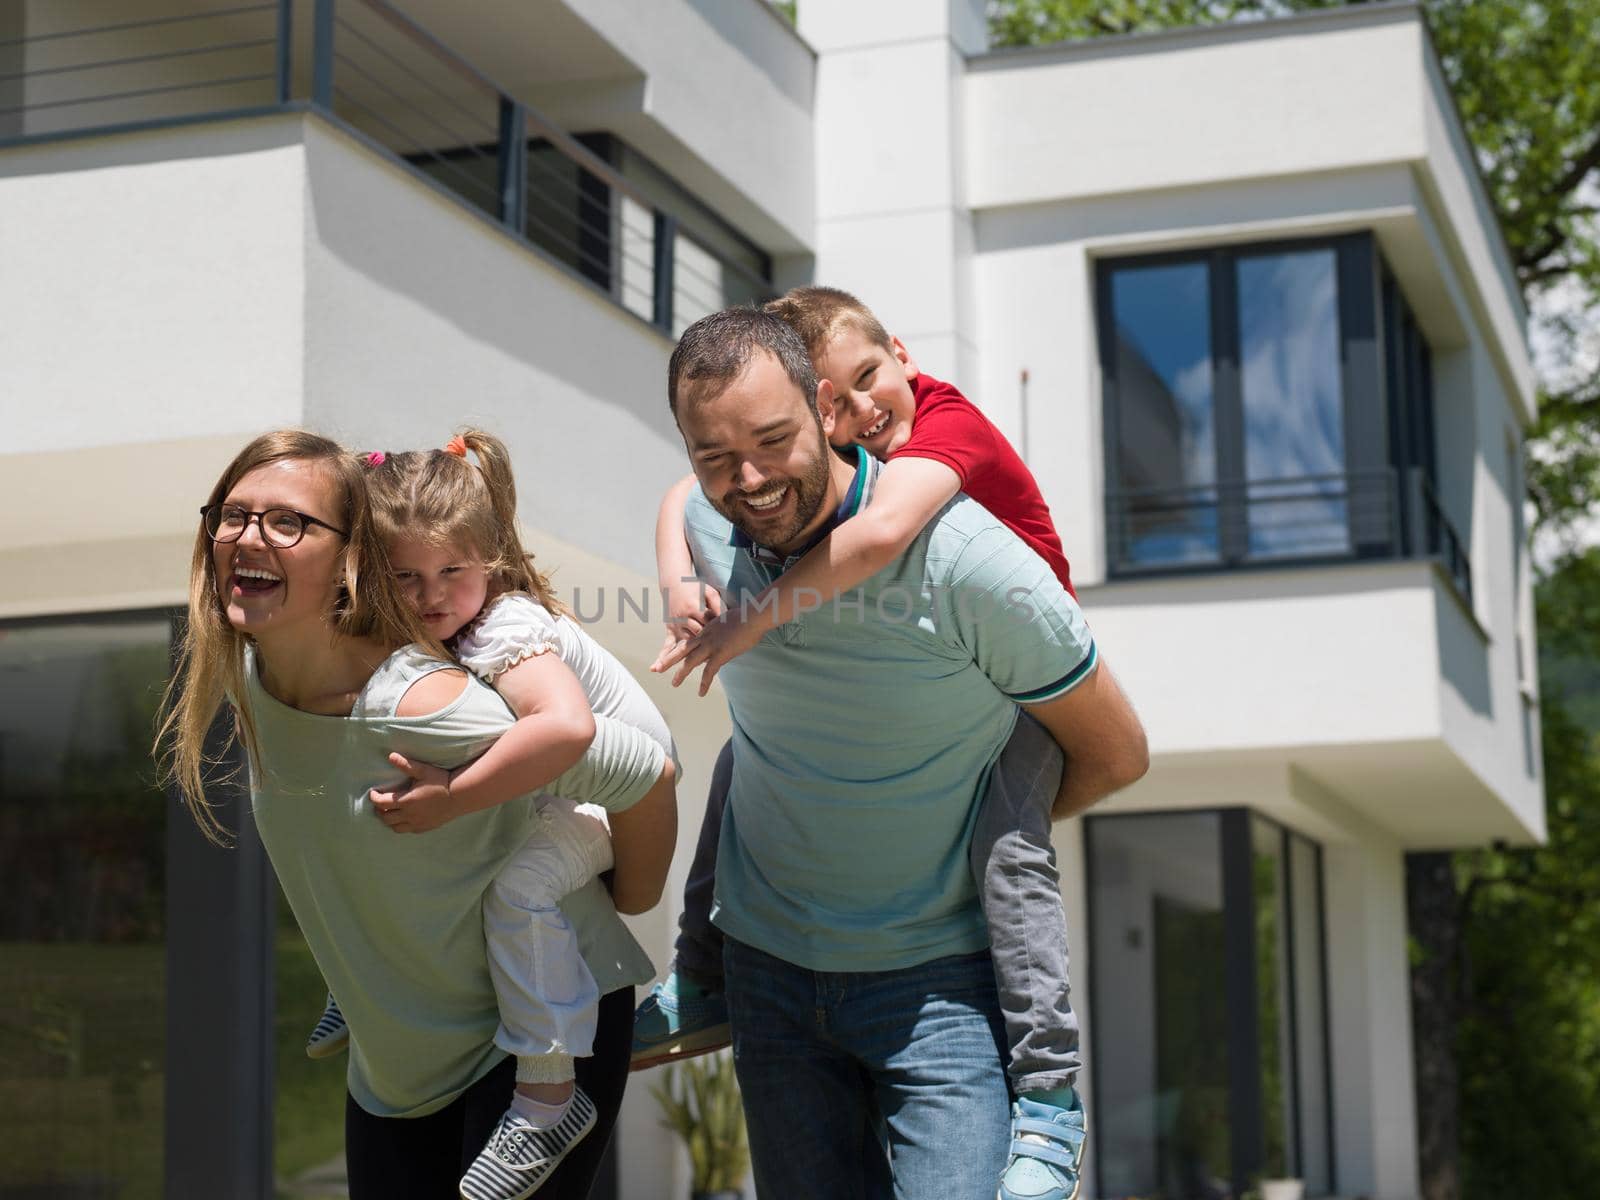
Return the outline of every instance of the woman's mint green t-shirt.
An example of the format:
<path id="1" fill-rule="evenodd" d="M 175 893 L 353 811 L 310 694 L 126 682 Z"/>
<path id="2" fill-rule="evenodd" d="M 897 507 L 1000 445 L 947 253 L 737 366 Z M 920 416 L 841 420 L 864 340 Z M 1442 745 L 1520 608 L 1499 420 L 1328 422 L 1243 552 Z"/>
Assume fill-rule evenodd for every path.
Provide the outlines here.
<path id="1" fill-rule="evenodd" d="M 432 671 L 451 666 L 408 646 L 380 665 L 348 717 L 313 715 L 282 704 L 262 689 L 252 655 L 247 662 L 247 684 L 259 740 L 260 766 L 251 783 L 256 825 L 303 934 L 351 1029 L 348 1088 L 362 1109 L 382 1117 L 422 1116 L 447 1104 L 505 1057 L 493 1042 L 499 1019 L 486 957 L 480 900 L 502 866 L 538 826 L 533 796 L 454 820 L 426 834 L 397 834 L 386 827 L 370 807 L 368 790 L 400 779 L 387 757 L 390 752 L 451 768 L 483 752 L 515 719 L 498 693 L 475 680 L 447 707 L 421 718 L 400 718 L 393 711 L 407 686 Z M 620 920 L 598 879 L 562 902 L 601 994 L 650 979 L 654 967 Z M 607 799 L 618 809 L 639 798 L 658 775 L 665 755 L 653 740 L 625 729 L 608 729 L 586 760 L 551 788 L 576 800 Z"/>

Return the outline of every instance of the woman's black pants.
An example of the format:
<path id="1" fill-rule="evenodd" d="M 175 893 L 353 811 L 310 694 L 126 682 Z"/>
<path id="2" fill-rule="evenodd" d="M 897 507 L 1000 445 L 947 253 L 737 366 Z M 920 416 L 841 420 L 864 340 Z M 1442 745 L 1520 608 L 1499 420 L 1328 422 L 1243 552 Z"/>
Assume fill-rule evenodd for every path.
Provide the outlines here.
<path id="1" fill-rule="evenodd" d="M 508 1107 L 515 1087 L 515 1060 L 508 1058 L 444 1109 L 419 1118 L 381 1118 L 365 1112 L 346 1094 L 345 1147 L 351 1200 L 458 1200 L 458 1183 Z M 598 1120 L 593 1130 L 569 1152 L 537 1194 L 540 1200 L 586 1200 L 613 1130 L 628 1076 L 635 998 L 633 987 L 610 992 L 599 1001 L 593 1056 L 576 1060 L 576 1080 L 595 1104 Z"/>

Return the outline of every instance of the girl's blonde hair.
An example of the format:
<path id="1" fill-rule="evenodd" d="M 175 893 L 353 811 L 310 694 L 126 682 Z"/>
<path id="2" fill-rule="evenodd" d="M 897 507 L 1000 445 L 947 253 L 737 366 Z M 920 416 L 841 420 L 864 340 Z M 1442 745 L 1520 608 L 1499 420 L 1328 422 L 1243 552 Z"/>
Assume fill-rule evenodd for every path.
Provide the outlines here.
<path id="1" fill-rule="evenodd" d="M 568 612 L 520 539 L 516 518 L 516 492 L 509 454 L 503 442 L 489 433 L 468 429 L 453 437 L 446 449 L 369 455 L 368 481 L 377 527 L 386 544 L 410 538 L 435 547 L 460 545 L 473 551 L 490 572 L 489 600 L 510 592 L 524 592 L 557 615 Z"/>
<path id="2" fill-rule="evenodd" d="M 204 834 L 215 843 L 226 844 L 229 838 L 205 794 L 208 768 L 218 763 L 235 740 L 242 744 L 259 775 L 258 738 L 245 682 L 244 659 L 248 637 L 230 625 L 218 590 L 213 545 L 202 524 L 196 534 L 191 562 L 187 619 L 180 635 L 175 670 L 163 698 L 154 749 L 162 783 L 176 789 Z M 260 467 L 288 459 L 322 466 L 336 483 L 335 511 L 326 518 L 349 531 L 343 556 L 341 585 L 327 624 L 333 635 L 370 638 L 395 647 L 411 642 L 436 645 L 394 581 L 383 540 L 376 531 L 361 462 L 330 439 L 301 430 L 281 430 L 258 436 L 239 452 L 212 488 L 206 504 L 220 504 L 243 476 Z M 207 735 L 226 700 L 230 715 L 223 742 L 208 753 Z"/>

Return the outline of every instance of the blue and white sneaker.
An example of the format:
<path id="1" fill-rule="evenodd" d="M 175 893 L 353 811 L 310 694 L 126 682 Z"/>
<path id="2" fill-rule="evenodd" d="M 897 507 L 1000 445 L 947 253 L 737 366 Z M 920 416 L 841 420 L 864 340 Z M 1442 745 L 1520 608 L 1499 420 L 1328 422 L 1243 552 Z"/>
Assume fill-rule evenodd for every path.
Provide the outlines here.
<path id="1" fill-rule="evenodd" d="M 596 1126 L 597 1110 L 582 1088 L 575 1088 L 568 1112 L 558 1124 L 548 1129 L 538 1129 L 513 1110 L 505 1112 L 487 1143 L 458 1184 L 462 1200 L 523 1200 L 535 1193 L 573 1147 Z"/>
<path id="2" fill-rule="evenodd" d="M 675 969 L 652 990 L 636 1011 L 630 1070 L 639 1070 L 673 1061 L 684 1060 L 713 1052 L 731 1044 L 731 1032 L 725 994 L 707 990 L 682 977 Z"/>
<path id="3" fill-rule="evenodd" d="M 329 993 L 324 1011 L 309 1037 L 305 1049 L 308 1057 L 315 1060 L 334 1056 L 347 1049 L 349 1033 L 348 1027 L 333 996 Z"/>
<path id="4" fill-rule="evenodd" d="M 1014 1103 L 1012 1111 L 1012 1138 L 1009 1161 L 1000 1179 L 997 1200 L 1075 1200 L 1080 1190 L 1080 1168 L 1086 1140 L 1085 1112 L 1074 1096 L 1074 1107 L 1065 1108 L 1021 1098 Z"/>

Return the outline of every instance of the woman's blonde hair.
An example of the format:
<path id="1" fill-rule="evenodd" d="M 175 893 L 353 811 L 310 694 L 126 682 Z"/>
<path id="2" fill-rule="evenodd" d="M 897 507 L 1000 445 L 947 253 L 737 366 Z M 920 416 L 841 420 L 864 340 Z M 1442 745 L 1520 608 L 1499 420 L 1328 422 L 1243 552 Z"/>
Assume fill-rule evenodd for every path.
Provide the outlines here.
<path id="1" fill-rule="evenodd" d="M 243 670 L 247 636 L 231 626 L 218 590 L 213 545 L 202 523 L 196 534 L 191 562 L 187 620 L 178 640 L 177 664 L 163 699 L 154 748 L 162 783 L 176 789 L 204 834 L 214 843 L 225 844 L 230 836 L 218 820 L 205 793 L 208 768 L 217 764 L 235 740 L 241 743 L 259 775 L 258 741 Z M 291 460 L 321 465 L 336 483 L 335 502 L 339 510 L 325 517 L 349 531 L 343 556 L 341 585 L 328 624 L 334 635 L 370 638 L 396 647 L 413 641 L 436 645 L 393 580 L 383 540 L 376 531 L 361 462 L 330 439 L 301 430 L 281 430 L 258 436 L 239 452 L 212 488 L 206 504 L 220 504 L 243 476 L 270 463 Z M 229 704 L 229 722 L 222 746 L 207 752 L 207 736 L 224 702 Z"/>
<path id="2" fill-rule="evenodd" d="M 503 442 L 489 433 L 468 429 L 455 436 L 446 449 L 369 455 L 368 482 L 378 531 L 388 545 L 395 540 L 413 539 L 435 547 L 460 545 L 473 551 L 490 572 L 489 599 L 511 592 L 525 592 L 558 616 L 568 611 L 556 597 L 548 578 L 536 567 L 519 534 L 516 519 L 516 490 L 509 454 Z"/>

